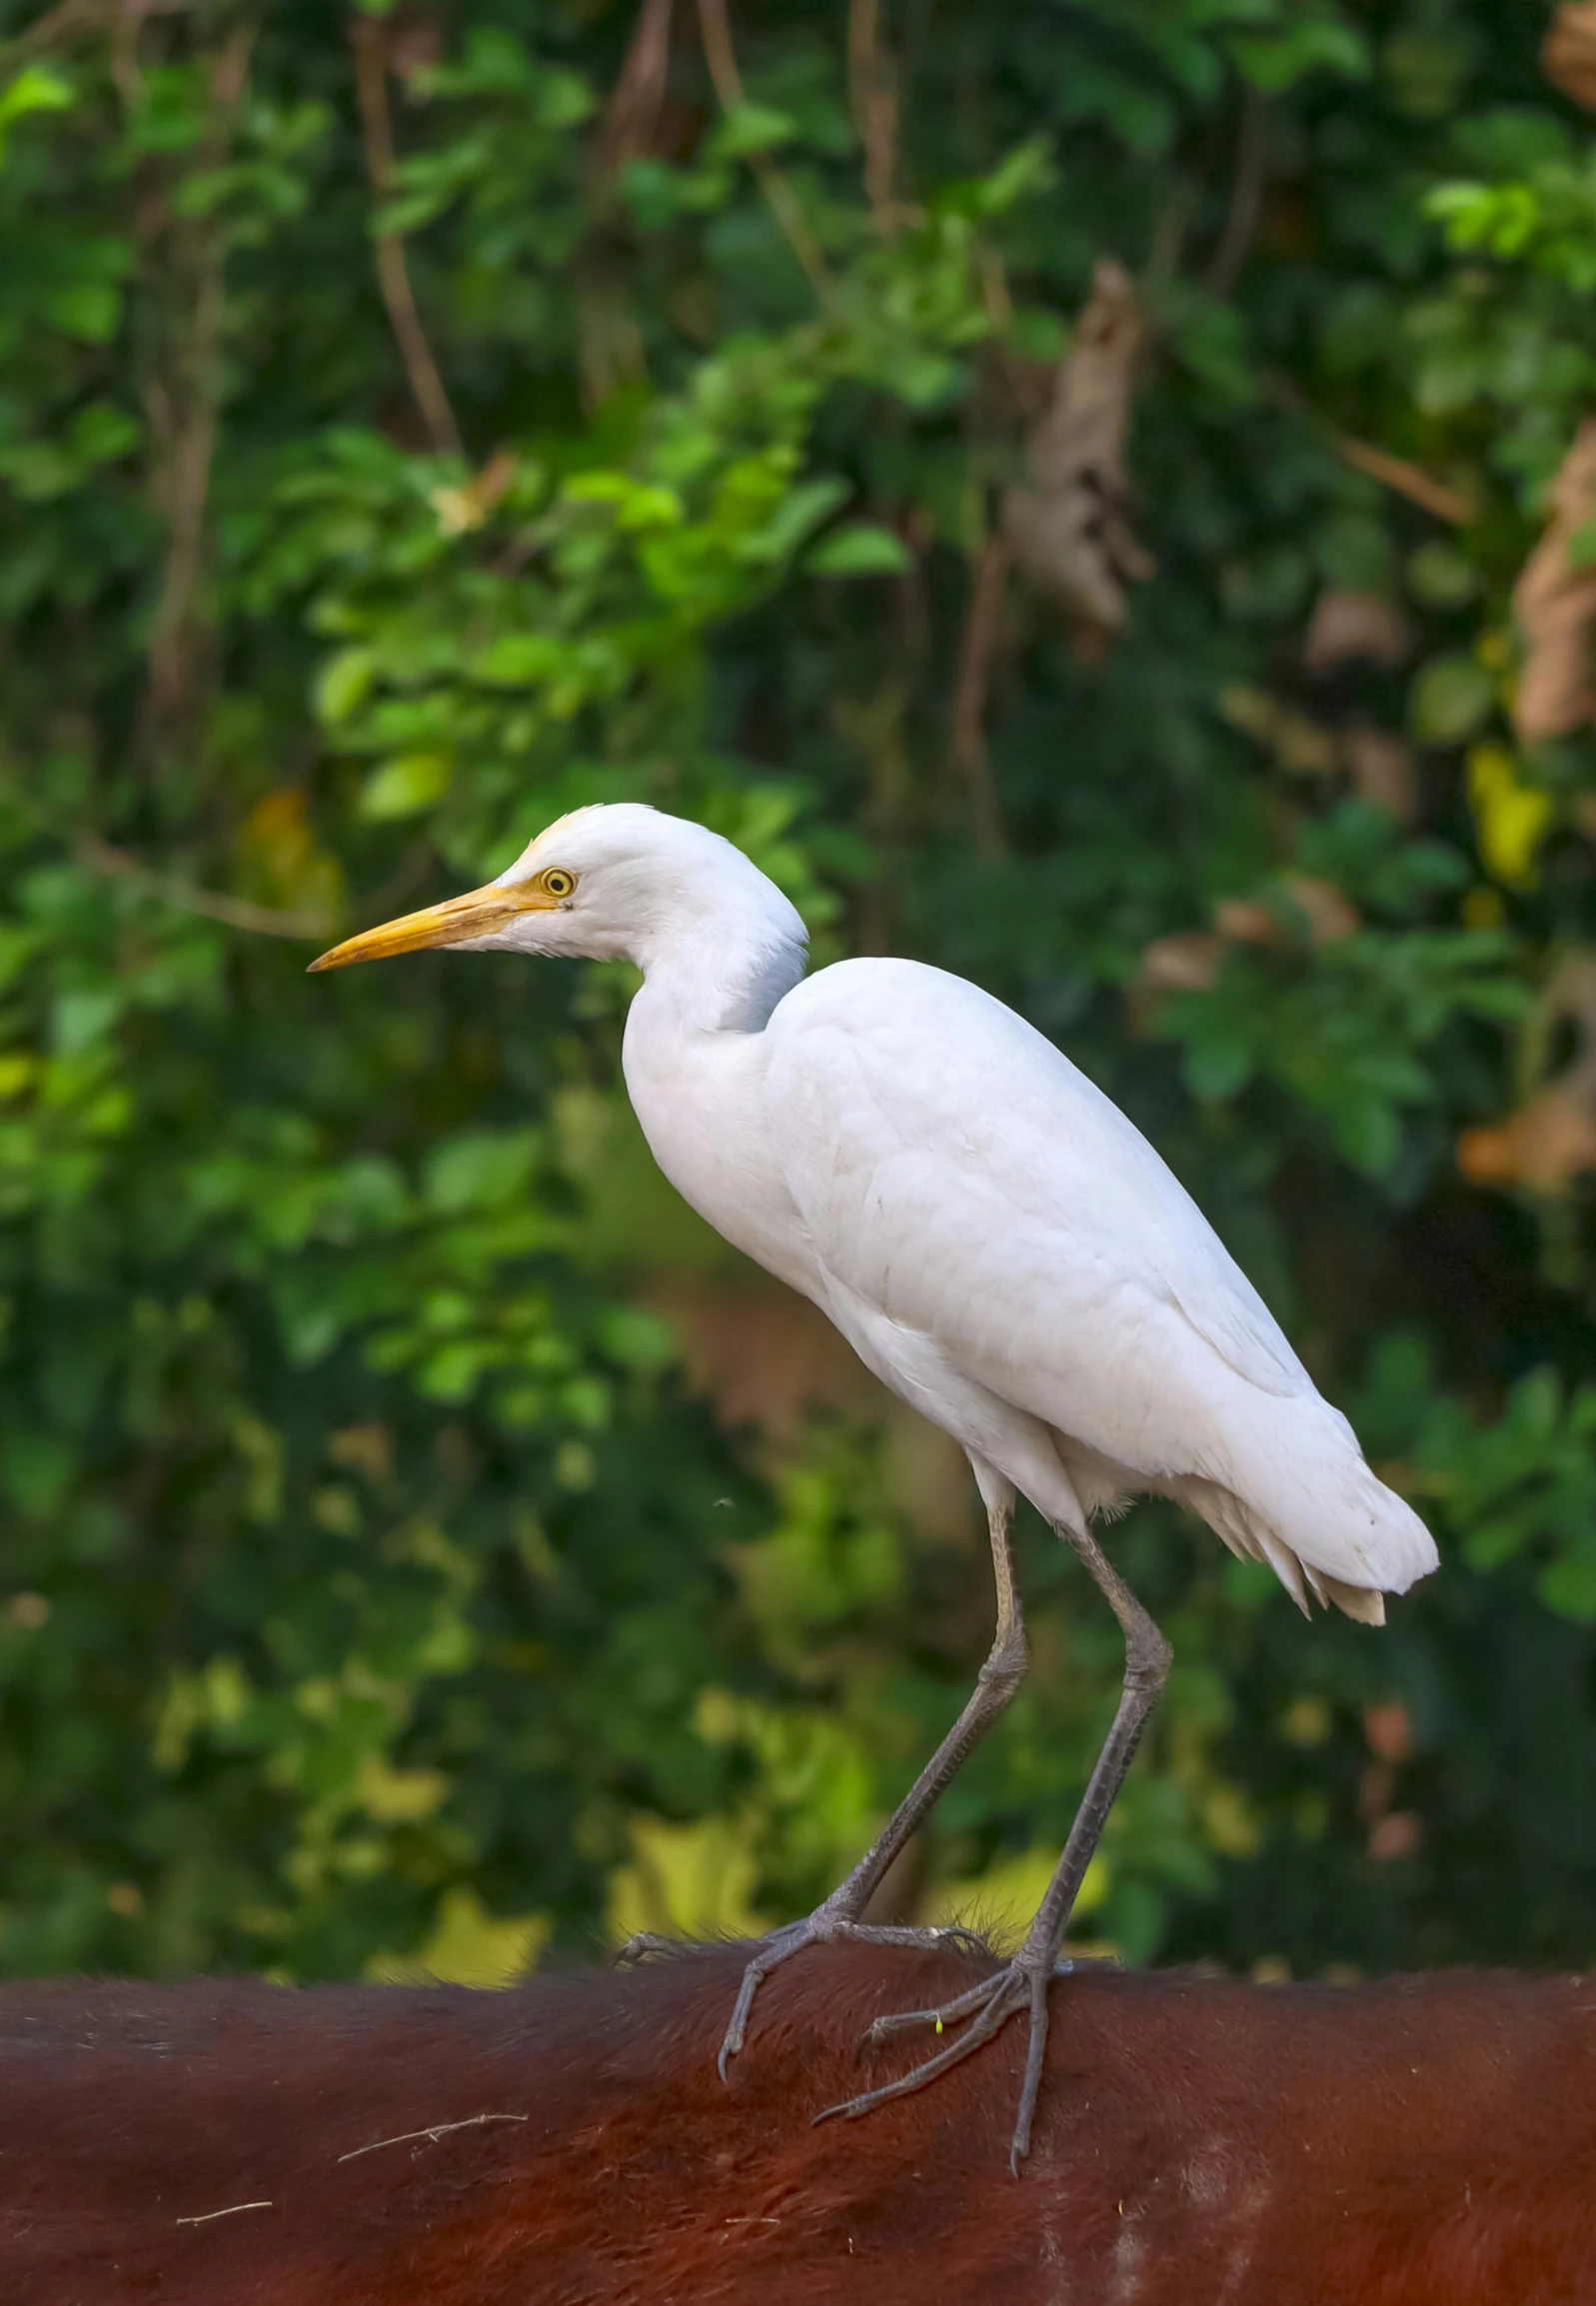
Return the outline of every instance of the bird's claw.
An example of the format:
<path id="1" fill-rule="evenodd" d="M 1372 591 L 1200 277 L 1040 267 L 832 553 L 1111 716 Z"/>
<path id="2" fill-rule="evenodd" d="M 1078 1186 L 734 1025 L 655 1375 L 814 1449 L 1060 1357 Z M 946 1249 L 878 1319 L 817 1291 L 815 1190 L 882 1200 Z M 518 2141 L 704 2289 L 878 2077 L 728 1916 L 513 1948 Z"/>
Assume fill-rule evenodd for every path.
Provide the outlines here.
<path id="1" fill-rule="evenodd" d="M 673 1955 L 681 1953 L 683 1949 L 681 1942 L 652 1931 L 635 1932 L 613 1956 L 616 1967 L 632 1966 L 654 1955 Z"/>
<path id="2" fill-rule="evenodd" d="M 809 1945 L 834 1942 L 859 1942 L 935 1950 L 954 1948 L 977 1953 L 984 1950 L 979 1939 L 963 1926 L 923 1927 L 863 1923 L 842 1912 L 828 1912 L 823 1904 L 807 1917 L 778 1929 L 762 1941 L 746 1967 L 734 2009 L 716 2061 L 723 2082 L 729 2079 L 729 2063 L 743 2049 L 747 2022 L 759 1987 L 776 1968 Z"/>
<path id="3" fill-rule="evenodd" d="M 853 2120 L 884 2102 L 919 2090 L 993 2038 L 1011 2016 L 1029 2011 L 1029 2034 L 1019 2102 L 1010 2143 L 1010 2169 L 1015 2174 L 1028 2149 L 1048 2029 L 1047 1991 L 1053 1977 L 1070 1973 L 1076 1964 L 1062 1958 L 1042 1965 L 1015 1957 L 995 1974 L 940 2005 L 878 2017 L 863 2035 L 863 2046 L 874 2047 L 898 2033 L 929 2026 L 940 2036 L 949 2024 L 964 2027 L 953 2040 L 896 2079 L 827 2108 L 813 2118 L 817 2123 L 839 2115 Z"/>

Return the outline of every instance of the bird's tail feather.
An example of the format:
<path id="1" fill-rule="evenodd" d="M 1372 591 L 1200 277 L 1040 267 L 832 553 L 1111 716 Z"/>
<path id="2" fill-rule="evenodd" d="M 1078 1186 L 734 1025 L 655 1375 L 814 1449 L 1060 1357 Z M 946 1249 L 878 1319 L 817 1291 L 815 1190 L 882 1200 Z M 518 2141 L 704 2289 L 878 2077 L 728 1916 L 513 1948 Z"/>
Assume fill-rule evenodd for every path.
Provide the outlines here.
<path id="1" fill-rule="evenodd" d="M 1386 1541 L 1377 1547 L 1359 1543 L 1358 1552 L 1367 1558 L 1347 1562 L 1347 1545 L 1336 1546 L 1337 1568 L 1332 1569 L 1281 1535 L 1252 1505 L 1223 1484 L 1195 1475 L 1169 1485 L 1173 1493 L 1199 1513 L 1237 1555 L 1267 1561 L 1305 1615 L 1310 1613 L 1309 1593 L 1324 1606 L 1333 1605 L 1362 1623 L 1384 1624 L 1384 1591 L 1401 1591 L 1436 1565 L 1437 1555 L 1428 1531 L 1404 1502 L 1359 1461 L 1365 1482 L 1378 1498 L 1359 1497 L 1358 1524 L 1372 1519 Z M 1354 1565 L 1366 1573 L 1358 1578 L 1337 1572 Z M 1370 1503 L 1379 1508 L 1371 1517 Z"/>

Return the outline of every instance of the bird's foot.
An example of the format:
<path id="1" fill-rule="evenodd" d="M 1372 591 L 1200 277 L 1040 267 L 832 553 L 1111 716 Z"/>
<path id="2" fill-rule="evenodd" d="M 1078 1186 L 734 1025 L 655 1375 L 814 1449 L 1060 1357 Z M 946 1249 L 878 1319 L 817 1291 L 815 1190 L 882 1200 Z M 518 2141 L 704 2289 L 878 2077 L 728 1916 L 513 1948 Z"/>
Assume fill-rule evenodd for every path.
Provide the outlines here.
<path id="1" fill-rule="evenodd" d="M 645 1960 L 652 1955 L 678 1955 L 693 1949 L 684 1942 L 652 1931 L 644 1931 L 633 1934 L 613 1956 L 616 1967 L 632 1966 Z"/>
<path id="2" fill-rule="evenodd" d="M 1027 1960 L 1020 1954 L 991 1976 L 939 2006 L 881 2016 L 867 2030 L 862 2043 L 871 2048 L 902 2032 L 931 2027 L 939 2037 L 949 2025 L 963 2026 L 957 2037 L 894 2080 L 823 2110 L 816 2122 L 839 2116 L 855 2118 L 890 2100 L 920 2090 L 994 2037 L 1010 2017 L 1029 2012 L 1029 2034 L 1019 2102 L 1010 2142 L 1010 2169 L 1017 2177 L 1019 2164 L 1028 2151 L 1048 2029 L 1048 1989 L 1053 1977 L 1069 1974 L 1076 1965 L 1066 1959 Z"/>
<path id="3" fill-rule="evenodd" d="M 823 1904 L 805 1918 L 780 1928 L 763 1939 L 745 1970 L 732 2016 L 718 2056 L 718 2066 L 723 2082 L 727 2079 L 730 2060 L 742 2051 L 749 2016 L 759 1987 L 770 1974 L 796 1954 L 814 1944 L 848 1942 L 943 1950 L 953 1947 L 980 1952 L 980 1942 L 971 1932 L 958 1926 L 924 1927 L 865 1924 L 844 1911 Z"/>

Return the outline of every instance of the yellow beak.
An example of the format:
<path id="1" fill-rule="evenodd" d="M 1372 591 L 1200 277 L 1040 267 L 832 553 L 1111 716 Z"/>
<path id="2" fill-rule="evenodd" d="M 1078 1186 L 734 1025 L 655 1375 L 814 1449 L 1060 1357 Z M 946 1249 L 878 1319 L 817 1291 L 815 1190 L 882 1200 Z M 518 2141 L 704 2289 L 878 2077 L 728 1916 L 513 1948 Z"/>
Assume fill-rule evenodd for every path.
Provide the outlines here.
<path id="1" fill-rule="evenodd" d="M 309 974 L 406 953 L 452 946 L 471 939 L 492 935 L 523 913 L 557 911 L 559 901 L 534 885 L 490 886 L 402 917 L 344 941 L 309 965 Z"/>

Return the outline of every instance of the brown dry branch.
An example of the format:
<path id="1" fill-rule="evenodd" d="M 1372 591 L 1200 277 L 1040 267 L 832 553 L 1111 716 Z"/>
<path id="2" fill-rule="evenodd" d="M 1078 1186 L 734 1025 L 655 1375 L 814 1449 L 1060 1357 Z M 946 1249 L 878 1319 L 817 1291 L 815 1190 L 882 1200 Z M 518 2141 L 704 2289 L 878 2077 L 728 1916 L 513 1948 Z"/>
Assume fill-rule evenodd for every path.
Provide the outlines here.
<path id="1" fill-rule="evenodd" d="M 1212 296 L 1221 299 L 1229 295 L 1250 249 L 1257 224 L 1265 182 L 1267 155 L 1267 113 L 1264 98 L 1249 82 L 1243 91 L 1230 200 L 1224 226 L 1207 271 L 1204 285 Z"/>
<path id="2" fill-rule="evenodd" d="M 431 71 L 442 61 L 448 30 L 437 13 L 414 13 L 407 11 L 390 17 L 390 36 L 388 46 L 389 71 L 409 89 L 419 75 Z"/>
<path id="3" fill-rule="evenodd" d="M 834 292 L 822 250 L 787 178 L 766 153 L 757 151 L 749 155 L 751 169 L 820 304 L 829 306 Z M 717 97 L 726 112 L 742 106 L 746 100 L 725 0 L 698 0 L 698 14 L 705 56 Z"/>
<path id="4" fill-rule="evenodd" d="M 1337 439 L 1337 452 L 1344 462 L 1451 525 L 1463 525 L 1474 519 L 1476 510 L 1471 498 L 1439 481 L 1412 462 L 1348 435 Z"/>
<path id="5" fill-rule="evenodd" d="M 632 40 L 601 125 L 599 140 L 600 165 L 605 176 L 612 177 L 650 150 L 667 89 L 675 0 L 643 0 Z"/>
<path id="6" fill-rule="evenodd" d="M 864 154 L 865 191 L 876 226 L 889 231 L 902 217 L 893 196 L 899 128 L 899 95 L 893 59 L 881 39 L 879 0 L 848 0 L 848 88 L 850 109 Z"/>
<path id="7" fill-rule="evenodd" d="M 458 2131 L 498 2123 L 527 2123 L 531 2117 L 525 2113 L 481 2113 L 476 2115 L 396 2134 L 353 2149 L 336 2157 L 341 2164 L 399 2143 L 408 2143 L 423 2139 L 435 2144 L 440 2138 Z"/>
<path id="8" fill-rule="evenodd" d="M 1083 649 L 1099 647 L 1122 628 L 1127 611 L 1126 586 L 1150 577 L 1154 564 L 1130 532 L 1124 510 L 1127 488 L 1123 456 L 1134 370 L 1143 339 L 1143 322 L 1130 281 L 1117 262 L 1103 257 L 1096 265 L 1091 296 L 1081 316 L 1072 346 L 1057 368 L 1051 406 L 1033 429 L 1025 452 L 1026 479 L 1004 493 L 1004 530 L 1015 561 L 1036 588 L 1062 606 Z"/>
<path id="9" fill-rule="evenodd" d="M 413 394 L 436 452 L 464 455 L 462 438 L 416 306 L 402 235 L 378 225 L 374 234 L 376 266 L 380 288 Z M 390 28 L 385 19 L 361 15 L 352 23 L 351 34 L 368 172 L 379 209 L 391 194 L 395 157 L 387 86 L 390 58 Z"/>
<path id="10" fill-rule="evenodd" d="M 151 376 L 144 398 L 158 452 L 159 488 L 168 522 L 167 556 L 151 631 L 145 732 L 170 728 L 194 698 L 202 639 L 193 605 L 205 554 L 208 497 L 221 399 L 220 350 L 226 307 L 227 234 L 219 219 L 197 225 L 193 260 L 194 298 L 189 326 L 166 378 Z M 215 170 L 225 157 L 245 87 L 257 26 L 239 25 L 216 55 L 211 72 L 211 110 L 200 165 Z M 126 14 L 132 40 L 123 62 L 130 101 L 138 80 L 136 41 L 142 8 Z"/>
<path id="11" fill-rule="evenodd" d="M 1276 372 L 1267 379 L 1265 389 L 1271 401 L 1315 425 L 1342 461 L 1451 525 L 1464 525 L 1476 519 L 1478 507 L 1468 494 L 1434 477 L 1414 462 L 1353 436 L 1335 433 L 1292 381 Z"/>
<path id="12" fill-rule="evenodd" d="M 1596 0 L 1570 0 L 1555 13 L 1543 45 L 1541 63 L 1548 77 L 1564 94 L 1588 109 L 1596 110 Z"/>
<path id="13" fill-rule="evenodd" d="M 1000 855 L 1006 845 L 985 739 L 984 722 L 993 660 L 1000 633 L 1002 607 L 1011 555 L 1008 541 L 999 529 L 991 531 L 972 561 L 971 592 L 962 633 L 952 709 L 949 758 L 967 790 L 977 849 L 984 856 Z"/>
<path id="14" fill-rule="evenodd" d="M 70 846 L 79 863 L 96 873 L 128 884 L 172 907 L 246 932 L 305 941 L 319 941 L 331 932 L 333 924 L 323 915 L 282 911 L 218 892 L 205 890 L 149 867 L 94 833 L 79 832 L 71 837 Z"/>
<path id="15" fill-rule="evenodd" d="M 110 48 L 110 67 L 112 79 L 125 106 L 131 110 L 139 99 L 142 83 L 142 71 L 139 52 L 144 25 L 151 11 L 146 0 L 118 0 Z"/>
<path id="16" fill-rule="evenodd" d="M 1551 487 L 1552 518 L 1521 572 L 1513 593 L 1514 614 L 1527 651 L 1513 707 L 1514 726 L 1522 742 L 1532 743 L 1565 735 L 1596 717 L 1596 691 L 1592 682 L 1591 656 L 1596 615 L 1596 566 L 1573 567 L 1569 551 L 1577 535 L 1596 518 L 1596 419 L 1585 420 Z"/>
<path id="17" fill-rule="evenodd" d="M 84 869 L 131 886 L 177 909 L 252 933 L 309 941 L 323 940 L 334 925 L 325 915 L 284 911 L 200 888 L 148 865 L 91 830 L 67 828 L 6 773 L 0 772 L 0 789 L 6 805 L 48 837 L 62 841 Z"/>
<path id="18" fill-rule="evenodd" d="M 130 0 L 64 0 L 31 25 L 0 41 L 0 52 L 14 62 L 77 38 L 105 31 L 129 13 Z M 178 15 L 193 12 L 198 0 L 135 0 L 139 17 Z"/>

